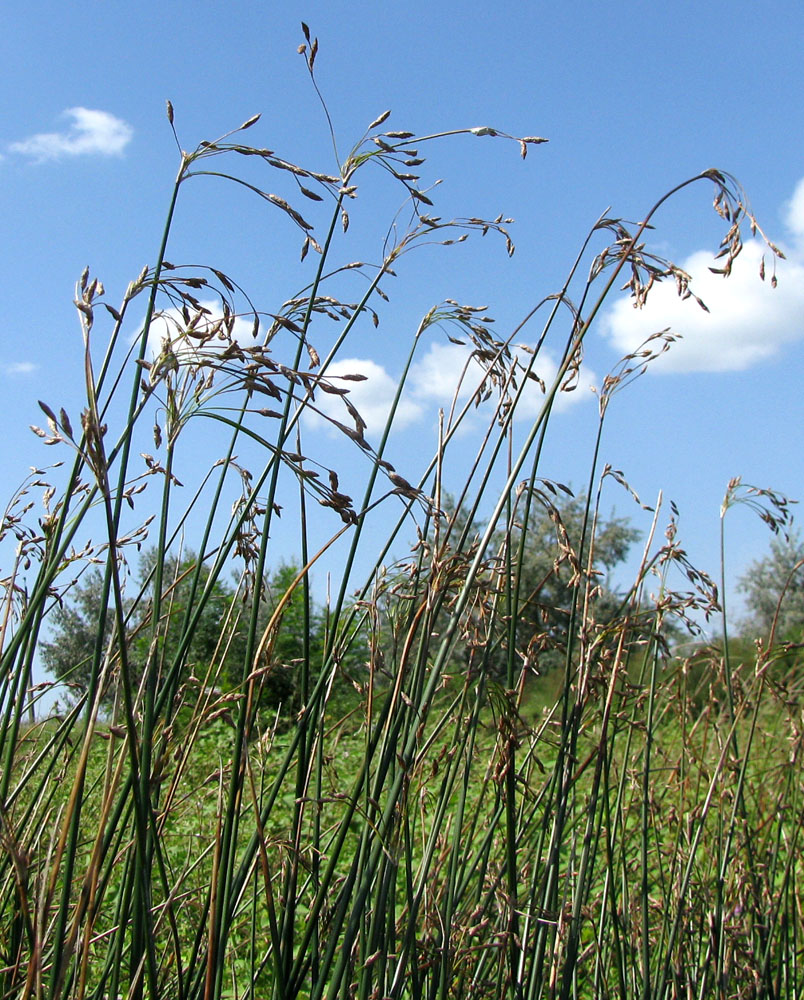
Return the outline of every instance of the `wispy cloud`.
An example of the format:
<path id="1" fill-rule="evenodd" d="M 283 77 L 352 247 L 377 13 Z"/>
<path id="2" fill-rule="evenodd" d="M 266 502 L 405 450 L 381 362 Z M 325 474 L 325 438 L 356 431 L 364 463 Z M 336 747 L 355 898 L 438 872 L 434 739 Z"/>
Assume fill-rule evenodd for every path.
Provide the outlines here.
<path id="1" fill-rule="evenodd" d="M 39 162 L 74 156 L 89 155 L 115 156 L 121 154 L 133 137 L 133 129 L 128 123 L 108 112 L 80 107 L 74 107 L 65 110 L 61 115 L 70 122 L 67 128 L 58 132 L 40 133 L 10 144 L 9 151 L 29 157 Z"/>
<path id="2" fill-rule="evenodd" d="M 31 374 L 38 369 L 38 365 L 27 361 L 21 361 L 8 364 L 4 366 L 6 374 L 14 376 Z"/>
<path id="3" fill-rule="evenodd" d="M 672 283 L 666 283 L 653 289 L 645 306 L 640 310 L 634 309 L 629 298 L 619 299 L 603 319 L 602 330 L 613 346 L 623 354 L 634 351 L 649 335 L 668 328 L 681 338 L 649 368 L 655 372 L 738 371 L 779 355 L 786 345 L 804 338 L 804 184 L 802 179 L 787 206 L 785 222 L 792 240 L 783 248 L 788 259 L 774 263 L 779 285 L 773 289 L 770 278 L 774 264 L 768 251 L 759 240 L 748 240 L 727 279 L 708 270 L 719 265 L 708 251 L 695 251 L 681 265 L 692 277 L 691 286 L 710 311 L 705 313 L 692 299 L 680 300 Z M 764 254 L 766 279 L 761 281 L 759 272 Z"/>
<path id="4" fill-rule="evenodd" d="M 804 252 L 804 177 L 798 183 L 791 198 L 785 207 L 785 222 L 788 229 L 797 244 L 798 252 Z"/>

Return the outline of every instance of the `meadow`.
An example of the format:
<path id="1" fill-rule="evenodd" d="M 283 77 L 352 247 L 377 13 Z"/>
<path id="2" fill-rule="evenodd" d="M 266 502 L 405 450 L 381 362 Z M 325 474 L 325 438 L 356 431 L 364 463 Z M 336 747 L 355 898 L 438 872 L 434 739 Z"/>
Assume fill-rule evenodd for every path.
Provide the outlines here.
<path id="1" fill-rule="evenodd" d="M 388 283 L 418 246 L 496 237 L 512 252 L 506 218 L 441 218 L 421 177 L 428 147 L 447 135 L 500 143 L 501 155 L 536 155 L 542 137 L 512 137 L 489 127 L 421 137 L 391 128 L 383 113 L 351 149 L 338 176 L 315 172 L 247 141 L 258 119 L 180 155 L 179 168 L 156 256 L 116 302 L 88 271 L 76 285 L 86 397 L 80 415 L 45 400 L 39 436 L 66 464 L 37 467 L 8 501 L 1 528 L 12 562 L 4 569 L 0 693 L 0 980 L 5 998 L 404 998 L 798 997 L 804 989 L 801 923 L 802 717 L 796 658 L 771 641 L 684 644 L 678 638 L 718 611 L 723 586 L 687 562 L 672 511 L 657 510 L 631 587 L 606 594 L 600 562 L 603 487 L 628 483 L 593 452 L 572 531 L 566 521 L 568 486 L 541 478 L 540 459 L 559 393 L 571 391 L 582 369 L 584 341 L 610 294 L 625 285 L 638 305 L 663 280 L 694 297 L 687 274 L 647 247 L 655 212 L 688 185 L 712 187 L 725 279 L 747 230 L 762 235 L 736 180 L 713 169 L 677 185 L 636 226 L 608 216 L 595 221 L 561 289 L 532 308 L 516 331 L 498 336 L 486 309 L 446 299 L 421 318 L 382 433 L 371 436 L 350 395 L 362 372 L 328 374 L 362 324 L 378 324 Z M 309 283 L 269 310 L 220 269 L 168 259 L 175 210 L 186 185 L 211 178 L 246 189 L 309 267 Z M 472 351 L 450 409 L 442 411 L 433 459 L 415 482 L 387 459 L 405 383 L 423 333 L 434 328 Z M 32 681 L 52 620 L 97 572 L 93 628 L 55 713 L 36 712 L 45 689 Z M 381 170 L 406 207 L 377 238 L 383 254 L 371 262 L 335 257 L 333 233 L 347 233 L 364 173 Z M 674 339 L 660 332 L 618 366 L 599 388 L 599 446 L 609 405 Z M 311 412 L 344 440 L 367 469 L 362 496 L 344 494 L 325 439 L 304 422 Z M 734 480 L 723 502 L 724 537 L 731 507 L 748 503 L 778 532 L 790 523 L 785 498 Z M 454 444 L 469 414 L 488 419 L 471 466 L 454 468 Z M 309 582 L 320 559 L 336 542 L 345 553 L 322 603 Z M 278 530 L 299 536 L 293 571 L 276 575 L 270 540 Z M 514 414 L 535 385 L 542 405 L 523 436 L 514 433 Z M 200 425 L 209 462 L 188 481 L 184 445 L 196 448 Z M 542 345 L 561 357 L 552 379 L 539 374 Z M 530 354 L 514 349 L 525 325 L 538 328 Z M 538 587 L 528 571 L 535 553 L 548 558 Z M 307 36 L 304 54 L 313 79 L 317 42 Z M 542 598 L 557 579 L 560 609 Z"/>

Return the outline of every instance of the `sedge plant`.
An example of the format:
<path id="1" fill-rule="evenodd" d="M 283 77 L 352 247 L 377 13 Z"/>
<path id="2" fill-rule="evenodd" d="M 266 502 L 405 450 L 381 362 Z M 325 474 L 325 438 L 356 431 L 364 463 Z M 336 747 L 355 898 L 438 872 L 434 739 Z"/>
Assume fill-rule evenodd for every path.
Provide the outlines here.
<path id="1" fill-rule="evenodd" d="M 596 541 L 605 490 L 630 490 L 623 474 L 603 462 L 606 412 L 674 337 L 660 333 L 619 365 L 599 388 L 599 429 L 590 455 L 581 534 L 571 537 L 561 517 L 562 484 L 543 479 L 540 461 L 558 396 L 577 384 L 587 335 L 612 291 L 625 284 L 638 306 L 661 280 L 694 298 L 688 275 L 644 244 L 658 211 L 685 186 L 708 184 L 725 231 L 719 250 L 725 277 L 741 247 L 741 225 L 758 230 L 739 185 L 725 173 L 708 169 L 664 195 L 636 227 L 605 215 L 593 225 L 562 287 L 532 308 L 510 334 L 496 337 L 487 310 L 449 300 L 433 305 L 415 329 L 384 427 L 372 436 L 349 391 L 366 376 L 336 367 L 363 324 L 380 324 L 389 285 L 417 247 L 495 234 L 512 253 L 508 218 L 440 218 L 420 175 L 430 143 L 452 139 L 512 142 L 522 155 L 545 140 L 483 127 L 422 136 L 388 128 L 385 111 L 331 173 L 308 169 L 246 139 L 260 116 L 216 140 L 182 150 L 157 253 L 114 306 L 100 280 L 85 271 L 77 285 L 85 401 L 79 416 L 45 400 L 39 436 L 66 464 L 36 470 L 9 501 L 1 526 L 14 554 L 4 577 L 0 679 L 0 983 L 7 998 L 369 998 L 800 996 L 804 987 L 800 925 L 801 734 L 798 707 L 773 680 L 771 649 L 739 666 L 712 649 L 708 690 L 692 689 L 690 664 L 672 648 L 672 622 L 690 626 L 718 609 L 718 587 L 686 560 L 672 510 L 663 542 L 658 504 L 635 581 L 612 614 L 600 617 Z M 217 266 L 186 266 L 169 259 L 175 211 L 186 185 L 222 182 L 245 189 L 263 206 L 278 235 L 295 232 L 310 278 L 281 304 L 266 308 Z M 468 357 L 425 467 L 400 470 L 390 462 L 404 391 L 426 333 L 463 342 Z M 93 566 L 102 578 L 93 639 L 59 713 L 38 713 L 33 671 L 54 610 Z M 364 176 L 381 169 L 407 206 L 383 235 L 379 260 L 339 258 Z M 561 633 L 530 618 L 525 568 L 537 510 L 555 525 L 554 567 L 570 596 Z M 367 470 L 358 500 L 347 495 L 310 418 L 339 435 Z M 298 537 L 296 565 L 266 612 L 266 590 L 279 523 Z M 209 660 L 196 659 L 192 639 L 229 579 L 236 580 Z M 336 545 L 339 568 L 320 616 L 310 575 Z M 292 671 L 297 698 L 292 704 L 267 703 L 271 678 Z M 470 463 L 455 442 L 477 413 L 487 420 Z M 542 404 L 522 436 L 513 422 L 535 387 Z M 209 463 L 189 479 L 194 435 L 201 425 Z M 297 657 L 283 652 L 291 607 L 303 630 Z M 302 53 L 314 85 L 318 44 L 306 28 Z M 541 351 L 561 354 L 554 378 L 542 380 Z M 134 573 L 137 552 L 150 544 L 149 573 Z M 523 352 L 516 339 L 535 327 L 534 346 Z M 324 350 L 320 330 L 330 320 L 336 332 Z M 321 540 L 319 507 L 332 520 Z M 323 640 L 313 641 L 313 621 L 323 620 Z M 450 500 L 444 483 L 462 484 Z"/>

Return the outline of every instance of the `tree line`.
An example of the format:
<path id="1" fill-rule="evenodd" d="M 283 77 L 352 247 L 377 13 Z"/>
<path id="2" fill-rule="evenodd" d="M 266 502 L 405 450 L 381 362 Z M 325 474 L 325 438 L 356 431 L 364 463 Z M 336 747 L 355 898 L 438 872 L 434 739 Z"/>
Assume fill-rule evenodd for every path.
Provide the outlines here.
<path id="1" fill-rule="evenodd" d="M 546 674 L 563 664 L 570 636 L 576 572 L 572 554 L 581 548 L 587 498 L 568 494 L 552 505 L 536 506 L 530 512 L 518 577 L 517 647 L 530 658 L 536 674 Z M 315 671 L 322 669 L 328 636 L 327 613 L 315 601 L 306 602 L 301 588 L 295 585 L 299 567 L 283 563 L 268 574 L 257 592 L 257 632 L 261 635 L 272 620 L 278 621 L 271 643 L 271 663 L 261 679 L 261 706 L 294 710 L 300 706 L 299 665 L 303 660 Z M 804 638 L 804 541 L 796 534 L 774 538 L 768 554 L 752 564 L 737 585 L 745 596 L 746 612 L 741 622 L 734 648 L 750 647 L 757 636 L 795 652 Z M 51 638 L 42 645 L 43 666 L 76 696 L 88 687 L 100 621 L 105 619 L 105 643 L 114 644 L 112 616 L 102 612 L 102 573 L 91 568 L 50 612 Z M 247 628 L 255 595 L 244 601 L 235 582 L 219 579 L 212 585 L 184 656 L 183 673 L 201 683 L 214 663 L 215 685 L 234 690 L 243 683 Z M 591 574 L 593 578 L 591 617 L 600 629 L 617 620 L 626 598 L 614 580 L 639 534 L 626 518 L 612 515 L 601 520 L 595 532 Z M 355 685 L 373 657 L 394 662 L 406 620 L 399 607 L 404 585 L 396 578 L 378 603 L 382 637 L 377 645 L 368 634 L 351 645 L 339 664 L 340 677 Z M 166 581 L 161 607 L 159 661 L 165 665 L 175 655 L 193 596 L 196 555 L 189 553 L 167 559 L 161 578 Z M 131 599 L 127 628 L 127 653 L 136 677 L 141 675 L 152 654 L 151 600 Z M 454 660 L 466 669 L 479 660 L 471 639 L 472 615 L 482 615 L 477 602 L 457 638 Z M 144 553 L 136 570 L 133 590 L 146 595 L 154 567 L 154 551 Z M 491 630 L 482 639 L 486 669 L 503 675 L 505 654 L 492 647 Z M 103 696 L 108 708 L 115 698 L 114 670 Z M 496 630 L 500 647 L 505 647 L 506 622 L 501 620 Z M 670 624 L 666 638 L 671 645 L 682 634 Z M 441 628 L 449 613 L 448 600 L 440 613 Z M 465 521 L 452 529 L 471 531 Z"/>

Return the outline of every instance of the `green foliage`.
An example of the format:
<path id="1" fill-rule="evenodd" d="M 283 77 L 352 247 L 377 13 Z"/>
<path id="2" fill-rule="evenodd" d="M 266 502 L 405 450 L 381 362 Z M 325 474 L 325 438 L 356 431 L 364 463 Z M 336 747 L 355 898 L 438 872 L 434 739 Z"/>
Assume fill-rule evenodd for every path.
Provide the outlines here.
<path id="1" fill-rule="evenodd" d="M 99 635 L 102 652 L 106 649 L 113 636 L 113 620 L 102 600 L 103 586 L 103 577 L 99 570 L 92 568 L 70 588 L 68 599 L 61 598 L 51 611 L 49 618 L 50 632 L 53 638 L 40 644 L 40 652 L 44 666 L 55 678 L 72 686 L 77 691 L 86 690 L 92 671 L 92 663 Z"/>
<path id="2" fill-rule="evenodd" d="M 241 600 L 236 585 L 219 578 L 210 580 L 210 571 L 190 552 L 180 559 L 172 555 L 165 560 L 162 575 L 163 587 L 153 668 L 165 676 L 179 660 L 181 684 L 191 676 L 203 681 L 213 678 L 225 691 L 238 689 L 254 668 L 246 660 L 246 635 L 253 602 Z M 320 671 L 325 641 L 323 614 L 306 601 L 295 566 L 282 564 L 266 578 L 260 592 L 256 618 L 256 631 L 261 637 L 271 622 L 273 635 L 269 656 L 263 656 L 257 702 L 265 708 L 298 708 L 300 693 L 300 665 L 307 662 Z M 103 621 L 104 657 L 114 665 L 116 658 L 112 608 L 103 608 L 103 575 L 92 569 L 82 580 L 76 582 L 50 615 L 51 639 L 40 645 L 44 665 L 57 680 L 67 683 L 77 695 L 87 690 L 90 683 L 99 622 Z M 133 585 L 138 597 L 126 601 L 128 658 L 135 680 L 139 682 L 153 653 L 153 585 L 156 551 L 150 548 L 142 555 Z M 114 703 L 120 673 L 113 666 L 102 699 L 107 708 Z M 203 612 L 194 619 L 193 613 L 203 592 Z"/>
<path id="3" fill-rule="evenodd" d="M 264 706 L 274 707 L 281 706 L 289 710 L 297 710 L 320 675 L 323 665 L 326 640 L 324 613 L 305 594 L 303 583 L 298 578 L 298 567 L 290 564 L 282 564 L 267 578 L 262 591 L 257 618 L 257 631 L 261 636 L 270 625 L 274 632 L 267 669 L 260 679 L 259 703 Z M 238 630 L 237 655 L 233 661 L 241 669 L 245 655 L 244 628 Z M 231 667 L 228 672 L 233 686 L 241 679 L 231 675 Z"/>
<path id="4" fill-rule="evenodd" d="M 747 614 L 743 627 L 747 634 L 769 641 L 796 643 L 804 642 L 804 540 L 799 532 L 792 532 L 789 536 L 777 535 L 772 538 L 768 555 L 752 563 L 739 582 L 739 588 L 745 595 Z"/>
<path id="5" fill-rule="evenodd" d="M 159 651 L 156 661 L 161 670 L 165 671 L 178 655 L 183 659 L 183 670 L 202 676 L 213 662 L 227 664 L 238 657 L 236 592 L 234 584 L 219 577 L 211 580 L 209 567 L 202 563 L 199 567 L 197 554 L 186 552 L 182 556 L 170 555 L 162 562 L 160 616 L 156 629 L 159 640 Z M 137 581 L 140 597 L 137 601 L 129 630 L 134 637 L 130 648 L 135 662 L 141 670 L 147 664 L 155 626 L 153 621 L 155 564 L 158 556 L 155 548 L 144 551 L 137 572 Z M 182 648 L 183 640 L 201 595 L 203 595 L 203 611 L 192 624 L 190 643 L 185 652 Z"/>
<path id="6" fill-rule="evenodd" d="M 574 619 L 576 632 L 581 619 L 588 630 L 593 624 L 604 629 L 620 615 L 625 598 L 614 588 L 611 575 L 625 560 L 639 533 L 625 518 L 613 515 L 599 521 L 593 531 L 587 499 L 584 495 L 562 494 L 553 501 L 543 496 L 535 497 L 526 523 L 512 534 L 514 552 L 519 556 L 518 547 L 522 546 L 521 572 L 519 580 L 518 636 L 541 672 L 564 663 Z M 576 603 L 585 601 L 581 587 L 585 577 L 592 583 L 586 592 L 588 604 L 580 614 Z"/>
<path id="7" fill-rule="evenodd" d="M 496 529 L 490 540 L 487 553 L 474 583 L 474 593 L 461 622 L 453 657 L 456 666 L 477 666 L 504 680 L 512 654 L 517 672 L 521 663 L 528 663 L 536 675 L 564 667 L 570 645 L 579 637 L 581 622 L 587 635 L 604 632 L 622 616 L 626 598 L 612 583 L 613 573 L 622 565 L 639 533 L 626 518 L 613 515 L 593 523 L 586 496 L 551 487 L 534 491 L 527 509 L 527 519 L 516 517 L 511 530 Z M 442 531 L 446 536 L 440 555 L 441 572 L 449 571 L 451 583 L 434 618 L 433 630 L 439 635 L 447 629 L 452 607 L 478 550 L 483 527 L 474 522 L 447 497 L 443 504 L 445 516 Z M 407 565 L 386 585 L 384 607 L 386 618 L 404 627 L 404 608 L 393 605 L 405 600 L 405 575 L 416 575 L 415 566 Z"/>
<path id="8" fill-rule="evenodd" d="M 730 669 L 733 677 L 744 676 L 755 666 L 757 658 L 757 649 L 752 641 L 743 637 L 729 637 L 725 656 L 722 638 L 711 641 L 696 641 L 682 653 L 676 652 L 671 662 L 671 669 L 678 670 L 681 687 L 692 717 L 697 718 L 703 711 L 724 712 L 729 703 L 729 688 L 726 670 Z"/>

